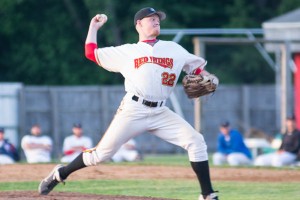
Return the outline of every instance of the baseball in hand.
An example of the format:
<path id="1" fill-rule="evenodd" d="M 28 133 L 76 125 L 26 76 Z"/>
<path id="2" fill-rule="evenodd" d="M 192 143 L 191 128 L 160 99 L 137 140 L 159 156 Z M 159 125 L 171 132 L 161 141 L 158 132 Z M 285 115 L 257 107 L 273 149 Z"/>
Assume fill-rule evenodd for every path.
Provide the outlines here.
<path id="1" fill-rule="evenodd" d="M 98 21 L 98 22 L 105 23 L 106 23 L 107 19 L 108 19 L 106 15 L 104 14 L 98 14 L 96 18 Z"/>

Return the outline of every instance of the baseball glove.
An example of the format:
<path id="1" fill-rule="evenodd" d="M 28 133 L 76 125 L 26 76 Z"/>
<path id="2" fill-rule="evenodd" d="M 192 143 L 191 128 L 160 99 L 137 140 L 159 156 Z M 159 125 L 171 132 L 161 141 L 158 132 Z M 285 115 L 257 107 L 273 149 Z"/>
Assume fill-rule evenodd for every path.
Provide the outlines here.
<path id="1" fill-rule="evenodd" d="M 211 74 L 207 75 L 200 75 L 202 74 L 197 75 L 193 75 L 187 74 L 189 75 L 185 75 L 182 81 L 182 82 L 184 89 L 185 92 L 189 98 L 197 98 L 214 92 L 216 89 L 218 85 L 218 79 L 215 75 Z"/>

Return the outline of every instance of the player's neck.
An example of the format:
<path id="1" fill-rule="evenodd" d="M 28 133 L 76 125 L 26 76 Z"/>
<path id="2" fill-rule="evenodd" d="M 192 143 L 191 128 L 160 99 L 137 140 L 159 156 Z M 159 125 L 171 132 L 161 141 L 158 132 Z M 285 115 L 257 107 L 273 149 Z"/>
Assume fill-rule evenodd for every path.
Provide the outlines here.
<path id="1" fill-rule="evenodd" d="M 143 42 L 148 44 L 152 46 L 154 46 L 158 41 L 158 39 L 154 38 L 149 38 L 145 39 L 140 39 L 140 42 Z"/>
<path id="2" fill-rule="evenodd" d="M 158 40 L 155 38 L 153 39 L 149 39 L 143 40 L 140 42 L 150 43 L 154 43 Z"/>
<path id="3" fill-rule="evenodd" d="M 141 42 L 147 43 L 149 45 L 154 46 L 158 41 L 158 39 L 153 39 L 149 40 L 144 40 Z"/>

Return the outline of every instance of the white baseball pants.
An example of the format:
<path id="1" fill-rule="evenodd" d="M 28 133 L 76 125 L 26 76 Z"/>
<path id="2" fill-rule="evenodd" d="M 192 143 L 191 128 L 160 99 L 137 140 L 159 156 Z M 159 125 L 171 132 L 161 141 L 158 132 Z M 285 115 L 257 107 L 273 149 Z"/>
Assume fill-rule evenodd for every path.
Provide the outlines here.
<path id="1" fill-rule="evenodd" d="M 294 162 L 295 162 L 297 156 L 296 155 L 289 152 L 281 152 L 283 153 L 273 152 L 275 153 L 264 154 L 257 157 L 254 164 L 256 166 L 270 166 L 279 167 L 291 164 Z"/>
<path id="2" fill-rule="evenodd" d="M 250 165 L 252 161 L 248 158 L 245 154 L 236 152 L 237 153 L 231 153 L 228 155 L 226 155 L 218 152 L 213 154 L 213 164 L 216 165 L 229 164 L 231 166 L 248 165 Z"/>
<path id="3" fill-rule="evenodd" d="M 130 139 L 146 131 L 147 131 L 164 140 L 175 145 L 180 146 L 188 151 L 189 160 L 193 162 L 198 162 L 208 160 L 207 147 L 202 134 L 198 133 L 192 126 L 178 115 L 165 106 L 152 108 L 144 105 L 139 101 L 137 102 L 132 100 L 132 95 L 128 93 L 123 99 L 115 116 L 106 132 L 96 147 L 90 151 L 84 152 L 83 157 L 84 164 L 87 166 L 96 165 L 111 158 L 120 147 Z"/>

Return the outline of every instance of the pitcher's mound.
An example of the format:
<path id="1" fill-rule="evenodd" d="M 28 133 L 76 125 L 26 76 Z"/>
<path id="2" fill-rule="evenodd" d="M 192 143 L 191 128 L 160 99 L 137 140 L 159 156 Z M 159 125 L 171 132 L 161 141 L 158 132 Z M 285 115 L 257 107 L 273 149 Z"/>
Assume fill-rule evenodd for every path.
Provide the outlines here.
<path id="1" fill-rule="evenodd" d="M 25 200 L 39 199 L 42 200 L 83 200 L 81 199 L 90 200 L 171 200 L 169 199 L 162 198 L 144 197 L 122 196 L 103 195 L 85 194 L 80 193 L 64 192 L 52 192 L 48 195 L 40 195 L 35 191 L 9 191 L 7 192 L 0 192 L 0 200 L 12 199 Z"/>

